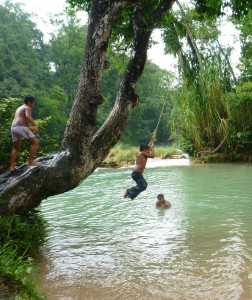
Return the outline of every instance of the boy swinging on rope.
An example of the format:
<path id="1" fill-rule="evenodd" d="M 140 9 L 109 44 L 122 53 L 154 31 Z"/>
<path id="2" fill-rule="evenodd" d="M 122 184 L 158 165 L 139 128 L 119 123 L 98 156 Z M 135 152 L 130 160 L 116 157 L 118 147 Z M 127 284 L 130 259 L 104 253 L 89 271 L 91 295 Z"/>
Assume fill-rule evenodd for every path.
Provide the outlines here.
<path id="1" fill-rule="evenodd" d="M 124 194 L 124 198 L 129 198 L 132 200 L 136 198 L 142 191 L 146 190 L 147 186 L 147 183 L 142 174 L 143 173 L 146 166 L 147 160 L 147 158 L 154 158 L 155 155 L 154 150 L 154 142 L 156 138 L 156 131 L 154 131 L 153 135 L 148 145 L 146 144 L 141 144 L 140 147 L 140 151 L 137 156 L 136 158 L 135 167 L 134 167 L 131 175 L 132 179 L 136 182 L 137 185 L 131 188 L 127 189 L 126 190 Z"/>

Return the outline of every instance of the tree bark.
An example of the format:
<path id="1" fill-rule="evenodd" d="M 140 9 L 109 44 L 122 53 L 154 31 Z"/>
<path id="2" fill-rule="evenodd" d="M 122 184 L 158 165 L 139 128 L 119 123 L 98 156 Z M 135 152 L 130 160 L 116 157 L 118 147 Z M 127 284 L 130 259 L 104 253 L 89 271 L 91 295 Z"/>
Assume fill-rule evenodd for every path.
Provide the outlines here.
<path id="1" fill-rule="evenodd" d="M 147 56 L 148 45 L 150 36 L 157 23 L 171 7 L 175 0 L 164 0 L 155 6 L 152 17 L 147 20 L 145 16 L 149 1 L 138 0 L 118 1 L 105 1 L 93 0 L 84 59 L 84 64 L 81 74 L 78 90 L 66 128 L 60 151 L 58 154 L 37 159 L 42 164 L 36 167 L 21 166 L 13 175 L 8 172 L 0 176 L 0 216 L 7 216 L 14 214 L 25 214 L 40 204 L 42 200 L 48 197 L 68 191 L 76 187 L 96 169 L 106 157 L 110 150 L 118 141 L 126 125 L 129 114 L 138 103 L 139 99 L 135 92 L 135 86 L 143 71 Z M 97 132 L 93 133 L 96 121 L 96 114 L 98 106 L 104 101 L 100 91 L 100 87 L 105 55 L 112 29 L 113 20 L 126 8 L 133 5 L 134 9 L 132 20 L 134 34 L 133 39 L 133 54 L 128 64 L 118 92 L 114 106 L 109 116 L 103 125 Z"/>

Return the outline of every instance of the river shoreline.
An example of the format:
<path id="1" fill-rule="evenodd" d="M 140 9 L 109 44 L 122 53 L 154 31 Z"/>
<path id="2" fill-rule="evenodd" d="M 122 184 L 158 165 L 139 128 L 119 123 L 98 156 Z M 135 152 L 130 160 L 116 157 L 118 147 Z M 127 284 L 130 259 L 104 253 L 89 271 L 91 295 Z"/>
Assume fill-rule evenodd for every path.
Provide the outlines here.
<path id="1" fill-rule="evenodd" d="M 210 154 L 198 157 L 191 157 L 190 158 L 188 154 L 177 154 L 157 157 L 153 158 L 158 160 L 177 159 L 189 159 L 190 163 L 193 164 L 215 163 L 235 163 L 233 162 L 242 163 L 252 163 L 252 152 L 248 152 L 246 153 L 242 153 L 236 156 L 235 158 L 228 155 L 224 153 L 220 153 Z M 133 165 L 135 163 L 133 159 L 129 161 L 119 160 L 121 161 L 115 160 L 112 159 L 114 158 L 108 158 L 110 159 L 105 159 L 100 166 L 102 168 L 113 168 L 115 169 L 123 167 L 129 167 Z"/>

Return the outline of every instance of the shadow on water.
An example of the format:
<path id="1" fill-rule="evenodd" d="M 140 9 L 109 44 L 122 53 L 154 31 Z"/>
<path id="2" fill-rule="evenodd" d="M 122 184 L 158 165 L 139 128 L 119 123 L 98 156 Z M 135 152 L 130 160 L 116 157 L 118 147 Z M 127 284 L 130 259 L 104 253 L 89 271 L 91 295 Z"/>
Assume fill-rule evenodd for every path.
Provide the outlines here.
<path id="1" fill-rule="evenodd" d="M 151 162 L 144 174 L 149 188 L 133 201 L 123 198 L 124 189 L 133 185 L 130 167 L 118 170 L 98 169 L 76 189 L 67 193 L 50 198 L 43 202 L 41 209 L 48 222 L 50 231 L 47 244 L 43 252 L 43 258 L 39 265 L 42 269 L 40 289 L 49 294 L 49 300 L 108 299 L 206 299 L 245 300 L 252 299 L 252 189 L 251 185 L 252 165 L 239 164 L 189 165 L 186 160 L 182 165 L 181 160 L 176 165 L 174 160 L 166 165 L 162 162 Z M 172 204 L 169 210 L 154 208 L 157 193 L 163 193 Z"/>

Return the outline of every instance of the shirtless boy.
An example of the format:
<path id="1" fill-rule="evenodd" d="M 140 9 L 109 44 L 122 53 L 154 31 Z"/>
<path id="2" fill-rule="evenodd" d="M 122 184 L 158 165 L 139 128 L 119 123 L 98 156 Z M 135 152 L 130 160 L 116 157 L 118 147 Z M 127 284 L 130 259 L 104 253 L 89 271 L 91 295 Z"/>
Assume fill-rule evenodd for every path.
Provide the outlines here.
<path id="1" fill-rule="evenodd" d="M 34 157 L 38 147 L 39 143 L 34 134 L 40 132 L 38 126 L 33 119 L 31 113 L 32 109 L 35 105 L 35 98 L 32 96 L 26 96 L 24 100 L 24 104 L 17 109 L 15 115 L 14 119 L 12 123 L 11 131 L 13 144 L 10 161 L 10 170 L 11 172 L 15 171 L 15 166 L 17 155 L 20 149 L 21 141 L 22 137 L 26 139 L 31 143 L 28 162 L 28 166 L 36 166 L 40 163 L 34 161 Z M 34 133 L 28 128 L 31 123 L 34 127 Z"/>
<path id="2" fill-rule="evenodd" d="M 154 158 L 155 154 L 154 153 L 154 143 L 156 136 L 155 132 L 149 144 L 141 144 L 140 147 L 140 151 L 137 156 L 136 159 L 135 166 L 131 175 L 133 180 L 135 181 L 137 185 L 125 191 L 124 198 L 129 198 L 132 200 L 136 198 L 142 191 L 146 190 L 147 186 L 147 183 L 142 174 L 143 173 L 146 166 L 147 160 L 149 158 Z"/>
<path id="3" fill-rule="evenodd" d="M 156 207 L 159 208 L 169 208 L 171 207 L 171 203 L 168 201 L 164 199 L 164 195 L 162 194 L 158 194 L 157 196 Z"/>

